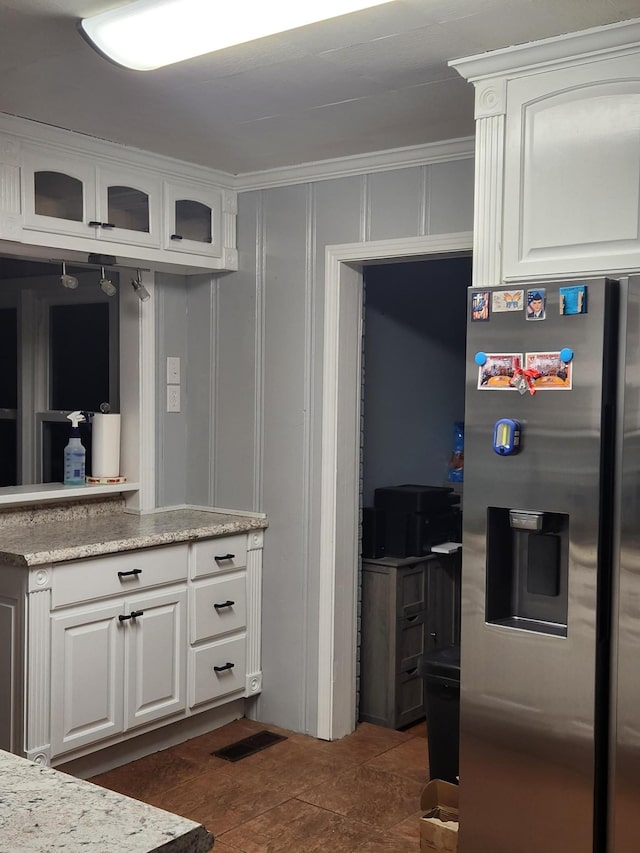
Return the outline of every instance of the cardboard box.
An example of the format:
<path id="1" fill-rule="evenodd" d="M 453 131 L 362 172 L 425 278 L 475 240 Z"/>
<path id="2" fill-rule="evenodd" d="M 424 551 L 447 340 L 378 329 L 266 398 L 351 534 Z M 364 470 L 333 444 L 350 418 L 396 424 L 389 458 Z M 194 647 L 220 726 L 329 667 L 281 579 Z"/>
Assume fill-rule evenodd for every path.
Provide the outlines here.
<path id="1" fill-rule="evenodd" d="M 421 800 L 421 808 L 424 814 L 420 822 L 420 851 L 438 851 L 438 853 L 457 853 L 458 847 L 458 787 L 448 782 L 436 779 L 428 782 L 422 793 Z"/>

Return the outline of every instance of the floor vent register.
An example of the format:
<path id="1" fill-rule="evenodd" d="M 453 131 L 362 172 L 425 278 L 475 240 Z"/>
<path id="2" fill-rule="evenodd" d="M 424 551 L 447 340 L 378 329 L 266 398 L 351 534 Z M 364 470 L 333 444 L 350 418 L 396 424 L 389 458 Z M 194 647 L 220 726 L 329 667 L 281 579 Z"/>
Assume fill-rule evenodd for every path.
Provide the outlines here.
<path id="1" fill-rule="evenodd" d="M 252 735 L 211 753 L 212 755 L 228 761 L 235 762 L 254 754 L 271 746 L 279 742 L 287 739 L 285 736 L 265 730 Z"/>

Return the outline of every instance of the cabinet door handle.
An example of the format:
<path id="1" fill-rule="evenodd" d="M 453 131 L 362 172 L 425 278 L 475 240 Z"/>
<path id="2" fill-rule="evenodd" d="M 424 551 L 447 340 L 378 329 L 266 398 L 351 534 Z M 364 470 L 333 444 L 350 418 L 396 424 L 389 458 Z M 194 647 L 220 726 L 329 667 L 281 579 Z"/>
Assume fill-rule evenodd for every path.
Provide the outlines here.
<path id="1" fill-rule="evenodd" d="M 434 631 L 429 633 L 429 636 L 435 639 L 437 638 L 438 634 L 438 633 Z"/>
<path id="2" fill-rule="evenodd" d="M 171 240 L 174 240 L 179 241 L 183 239 L 182 235 L 176 234 L 172 234 L 170 237 Z"/>
<path id="3" fill-rule="evenodd" d="M 142 570 L 138 568 L 132 570 L 126 571 L 118 571 L 118 577 L 121 579 L 125 577 L 132 576 L 136 576 L 142 573 Z"/>
<path id="4" fill-rule="evenodd" d="M 89 221 L 88 224 L 91 227 L 99 227 L 103 224 L 99 221 L 97 221 L 91 220 L 93 221 Z"/>
<path id="5" fill-rule="evenodd" d="M 225 671 L 234 668 L 235 664 L 228 661 L 225 665 L 221 666 L 214 666 L 213 668 L 215 673 Z"/>
<path id="6" fill-rule="evenodd" d="M 217 562 L 225 561 L 227 560 L 231 560 L 235 558 L 235 554 L 229 553 L 228 553 L 224 555 L 215 556 L 214 559 Z"/>
<path id="7" fill-rule="evenodd" d="M 224 602 L 219 604 L 218 603 L 214 603 L 214 608 L 217 610 L 234 606 L 236 601 L 228 600 Z"/>
<path id="8" fill-rule="evenodd" d="M 118 617 L 120 622 L 132 619 L 133 620 L 142 615 L 143 615 L 144 611 L 141 610 L 137 611 L 133 611 L 129 614 L 125 615 L 119 615 Z"/>
<path id="9" fill-rule="evenodd" d="M 103 222 L 99 224 L 104 228 L 114 228 L 116 227 L 115 224 L 107 222 Z"/>

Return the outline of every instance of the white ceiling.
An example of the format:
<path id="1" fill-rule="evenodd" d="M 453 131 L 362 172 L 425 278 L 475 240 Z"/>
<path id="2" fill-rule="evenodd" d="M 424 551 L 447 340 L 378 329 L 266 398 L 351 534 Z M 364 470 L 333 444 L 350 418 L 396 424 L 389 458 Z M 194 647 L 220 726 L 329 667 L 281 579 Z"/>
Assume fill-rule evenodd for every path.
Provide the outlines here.
<path id="1" fill-rule="evenodd" d="M 640 0 L 396 0 L 388 4 L 150 72 L 137 72 L 114 66 L 95 53 L 76 31 L 76 19 L 123 4 L 121 0 L 0 0 L 0 111 L 233 173 L 243 173 L 473 135 L 473 87 L 446 65 L 449 59 L 640 16 Z"/>

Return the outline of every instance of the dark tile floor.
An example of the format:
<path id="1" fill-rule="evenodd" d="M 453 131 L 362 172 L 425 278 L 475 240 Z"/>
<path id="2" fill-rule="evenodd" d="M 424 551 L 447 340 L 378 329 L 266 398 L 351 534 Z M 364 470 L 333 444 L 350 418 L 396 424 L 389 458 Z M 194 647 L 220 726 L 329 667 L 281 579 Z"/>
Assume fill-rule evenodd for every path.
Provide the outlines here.
<path id="1" fill-rule="evenodd" d="M 329 850 L 335 853 L 417 853 L 419 846 L 420 794 L 428 778 L 425 724 L 420 724 L 402 733 L 364 723 L 350 736 L 329 743 L 243 719 L 191 740 L 95 777 L 90 781 L 204 824 L 216 836 L 215 853 L 310 853 Z M 264 729 L 285 734 L 287 739 L 234 764 L 211 755 L 213 751 Z"/>

